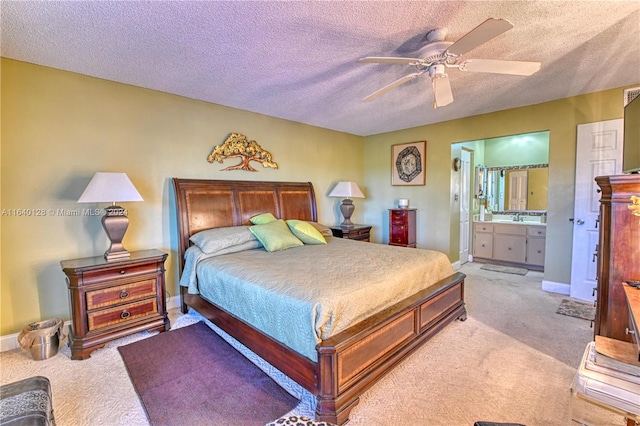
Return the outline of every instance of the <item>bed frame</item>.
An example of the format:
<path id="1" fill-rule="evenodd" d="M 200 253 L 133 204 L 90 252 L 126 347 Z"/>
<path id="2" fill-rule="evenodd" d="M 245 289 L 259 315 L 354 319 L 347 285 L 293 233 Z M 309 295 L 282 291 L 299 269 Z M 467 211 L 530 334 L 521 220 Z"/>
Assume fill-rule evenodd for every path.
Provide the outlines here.
<path id="1" fill-rule="evenodd" d="M 181 287 L 182 312 L 186 312 L 190 306 L 279 370 L 317 397 L 316 419 L 341 425 L 347 422 L 351 410 L 359 401 L 359 397 L 379 379 L 454 319 L 466 320 L 464 300 L 464 273 L 455 273 L 424 290 L 320 343 L 317 347 L 318 361 L 314 362 L 291 349 L 198 295 L 188 294 L 185 287 Z M 316 201 L 312 183 L 181 179 L 173 178 L 179 239 L 179 265 L 182 272 L 185 251 L 189 246 L 189 237 L 198 231 L 217 227 L 247 225 L 251 216 L 269 211 L 279 218 L 317 221 Z"/>

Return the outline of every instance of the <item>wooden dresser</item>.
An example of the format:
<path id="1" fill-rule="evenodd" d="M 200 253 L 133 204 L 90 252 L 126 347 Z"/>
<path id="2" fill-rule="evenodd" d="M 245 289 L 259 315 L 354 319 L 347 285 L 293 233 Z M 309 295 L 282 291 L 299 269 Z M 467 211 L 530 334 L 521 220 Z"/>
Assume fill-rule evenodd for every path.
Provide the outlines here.
<path id="1" fill-rule="evenodd" d="M 623 282 L 627 280 L 640 280 L 640 218 L 631 214 L 629 208 L 631 195 L 640 195 L 640 174 L 597 177 L 596 182 L 601 189 L 600 212 L 600 228 L 597 258 L 597 305 L 594 332 L 596 336 L 602 336 L 628 342 L 632 342 L 632 337 L 628 332 L 630 317 Z"/>
<path id="2" fill-rule="evenodd" d="M 411 247 L 416 248 L 416 213 L 417 209 L 400 209 L 389 209 L 389 245 Z"/>
<path id="3" fill-rule="evenodd" d="M 90 358 L 91 352 L 104 346 L 106 342 L 144 330 L 161 331 L 169 330 L 170 326 L 166 310 L 165 293 L 165 274 L 164 264 L 167 254 L 157 250 L 131 252 L 130 258 L 108 262 L 102 256 L 61 261 L 61 266 L 67 277 L 72 313 L 72 323 L 69 334 L 69 343 L 73 360 Z"/>

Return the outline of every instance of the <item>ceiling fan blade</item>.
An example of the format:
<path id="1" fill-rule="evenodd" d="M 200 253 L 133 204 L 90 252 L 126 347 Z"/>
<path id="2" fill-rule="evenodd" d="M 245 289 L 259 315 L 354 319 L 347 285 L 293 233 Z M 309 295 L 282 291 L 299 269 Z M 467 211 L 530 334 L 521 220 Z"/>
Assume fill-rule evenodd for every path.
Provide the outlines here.
<path id="1" fill-rule="evenodd" d="M 391 57 L 366 57 L 358 60 L 357 59 L 357 63 L 391 63 L 406 64 L 410 64 L 415 63 L 421 60 L 417 58 Z"/>
<path id="2" fill-rule="evenodd" d="M 442 74 L 432 79 L 432 84 L 434 95 L 434 108 L 445 106 L 453 102 L 453 97 L 450 82 L 446 74 Z"/>
<path id="3" fill-rule="evenodd" d="M 405 76 L 395 81 L 364 98 L 362 101 L 367 102 L 371 101 L 390 90 L 403 84 L 415 78 L 424 72 L 417 72 Z"/>
<path id="4" fill-rule="evenodd" d="M 461 55 L 473 49 L 503 33 L 514 27 L 509 21 L 503 19 L 489 18 L 455 42 L 447 49 L 447 52 L 453 55 Z"/>
<path id="5" fill-rule="evenodd" d="M 478 72 L 519 75 L 528 76 L 533 74 L 539 70 L 541 66 L 540 62 L 515 61 L 507 60 L 475 59 L 471 59 L 461 62 L 458 67 L 461 71 Z"/>

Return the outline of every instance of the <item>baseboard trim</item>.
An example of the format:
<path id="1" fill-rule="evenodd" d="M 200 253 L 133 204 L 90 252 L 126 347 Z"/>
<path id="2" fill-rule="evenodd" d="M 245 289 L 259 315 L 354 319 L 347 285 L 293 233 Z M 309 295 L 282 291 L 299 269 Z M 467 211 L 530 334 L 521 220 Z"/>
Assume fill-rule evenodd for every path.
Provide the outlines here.
<path id="1" fill-rule="evenodd" d="M 15 333 L 10 335 L 0 336 L 0 352 L 12 350 L 20 348 L 17 338 L 18 338 L 19 333 Z M 180 307 L 180 296 L 174 296 L 167 299 L 167 310 L 168 310 Z M 66 336 L 70 325 L 70 321 L 66 321 L 63 330 L 63 332 Z"/>
<path id="2" fill-rule="evenodd" d="M 570 284 L 561 283 L 545 280 L 542 281 L 541 289 L 544 291 L 556 293 L 560 294 L 569 295 L 571 287 Z"/>

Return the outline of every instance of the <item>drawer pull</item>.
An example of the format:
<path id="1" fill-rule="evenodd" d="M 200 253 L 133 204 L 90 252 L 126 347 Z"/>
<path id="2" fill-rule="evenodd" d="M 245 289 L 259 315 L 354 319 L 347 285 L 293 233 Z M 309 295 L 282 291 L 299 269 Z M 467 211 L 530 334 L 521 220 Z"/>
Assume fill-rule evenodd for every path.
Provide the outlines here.
<path id="1" fill-rule="evenodd" d="M 129 311 L 128 310 L 124 310 L 120 315 L 121 319 L 126 319 L 130 317 L 131 315 Z"/>
<path id="2" fill-rule="evenodd" d="M 128 294 L 127 290 L 122 290 L 119 295 L 120 299 L 124 299 L 128 297 L 129 297 L 129 292 Z"/>
<path id="3" fill-rule="evenodd" d="M 625 329 L 625 334 L 628 335 L 635 335 L 635 330 L 630 330 L 627 326 Z"/>

